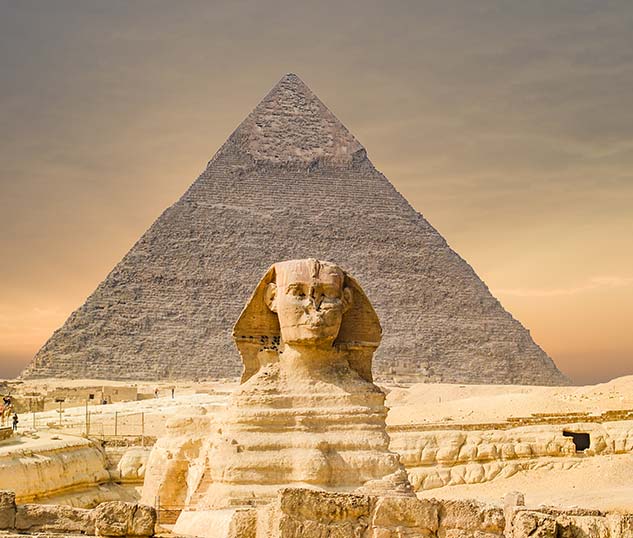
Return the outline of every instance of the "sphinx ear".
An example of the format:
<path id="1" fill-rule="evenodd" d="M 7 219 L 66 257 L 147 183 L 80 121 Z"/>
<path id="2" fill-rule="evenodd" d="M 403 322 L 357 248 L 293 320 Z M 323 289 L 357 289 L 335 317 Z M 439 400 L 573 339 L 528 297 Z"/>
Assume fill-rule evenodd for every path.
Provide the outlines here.
<path id="1" fill-rule="evenodd" d="M 264 294 L 264 300 L 268 308 L 273 312 L 277 312 L 276 302 L 277 286 L 275 283 L 269 283 L 266 287 Z"/>
<path id="2" fill-rule="evenodd" d="M 353 302 L 353 297 L 351 288 L 347 287 L 346 286 L 343 290 L 342 298 L 343 304 L 343 313 L 347 312 L 352 306 Z"/>

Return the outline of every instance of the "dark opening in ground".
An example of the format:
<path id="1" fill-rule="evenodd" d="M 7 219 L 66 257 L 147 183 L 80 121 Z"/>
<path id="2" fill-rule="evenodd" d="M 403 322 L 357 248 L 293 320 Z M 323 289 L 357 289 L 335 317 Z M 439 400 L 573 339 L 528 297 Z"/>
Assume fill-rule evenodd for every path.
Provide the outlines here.
<path id="1" fill-rule="evenodd" d="M 577 452 L 584 451 L 590 447 L 590 434 L 586 433 L 580 433 L 565 431 L 563 431 L 563 436 L 567 437 L 571 437 L 574 444 Z"/>

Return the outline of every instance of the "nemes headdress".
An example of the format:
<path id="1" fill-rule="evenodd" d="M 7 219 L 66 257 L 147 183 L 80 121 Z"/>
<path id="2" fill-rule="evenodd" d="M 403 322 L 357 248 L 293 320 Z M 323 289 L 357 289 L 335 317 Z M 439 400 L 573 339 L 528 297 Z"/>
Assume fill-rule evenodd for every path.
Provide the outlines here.
<path id="1" fill-rule="evenodd" d="M 342 324 L 334 345 L 337 350 L 345 354 L 350 366 L 363 378 L 371 382 L 372 378 L 371 368 L 373 355 L 380 342 L 382 331 L 378 317 L 369 300 L 355 279 L 332 263 L 310 259 L 308 260 L 294 260 L 277 263 L 270 267 L 258 285 L 235 325 L 233 332 L 233 336 L 244 366 L 241 382 L 243 383 L 255 374 L 265 364 L 278 361 L 279 351 L 283 349 L 278 315 L 269 309 L 266 303 L 265 296 L 268 285 L 276 282 L 278 271 L 286 264 L 306 263 L 341 271 L 344 279 L 343 286 L 351 291 L 352 297 L 351 306 L 343 316 Z"/>

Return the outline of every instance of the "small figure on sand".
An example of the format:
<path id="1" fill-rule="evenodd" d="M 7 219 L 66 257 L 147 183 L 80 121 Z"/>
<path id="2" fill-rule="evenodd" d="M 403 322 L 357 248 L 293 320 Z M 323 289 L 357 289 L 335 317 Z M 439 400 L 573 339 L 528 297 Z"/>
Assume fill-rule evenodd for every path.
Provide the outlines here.
<path id="1" fill-rule="evenodd" d="M 160 397 L 158 395 L 159 391 L 158 387 L 156 387 L 154 391 L 155 398 L 156 398 Z"/>
<path id="2" fill-rule="evenodd" d="M 15 432 L 17 432 L 18 424 L 19 421 L 17 413 L 14 413 L 12 418 L 13 430 Z"/>

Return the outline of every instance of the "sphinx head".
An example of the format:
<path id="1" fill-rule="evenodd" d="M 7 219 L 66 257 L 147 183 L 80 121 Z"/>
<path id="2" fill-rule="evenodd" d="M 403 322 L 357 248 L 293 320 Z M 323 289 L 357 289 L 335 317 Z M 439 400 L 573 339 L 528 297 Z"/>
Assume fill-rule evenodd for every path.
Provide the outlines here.
<path id="1" fill-rule="evenodd" d="M 244 365 L 242 382 L 248 380 L 264 365 L 278 361 L 280 352 L 287 346 L 313 347 L 325 351 L 329 349 L 345 355 L 351 368 L 357 371 L 364 379 L 371 381 L 371 359 L 381 339 L 381 328 L 377 315 L 365 294 L 354 278 L 335 264 L 312 259 L 279 262 L 270 267 L 262 278 L 235 325 L 233 335 Z"/>
<path id="2" fill-rule="evenodd" d="M 352 293 L 349 287 L 345 287 L 345 274 L 339 267 L 333 264 L 311 259 L 282 262 L 275 265 L 275 281 L 267 284 L 264 299 L 268 308 L 278 316 L 281 336 L 284 343 L 292 345 L 324 347 L 332 346 L 339 333 L 344 315 L 352 305 Z"/>

